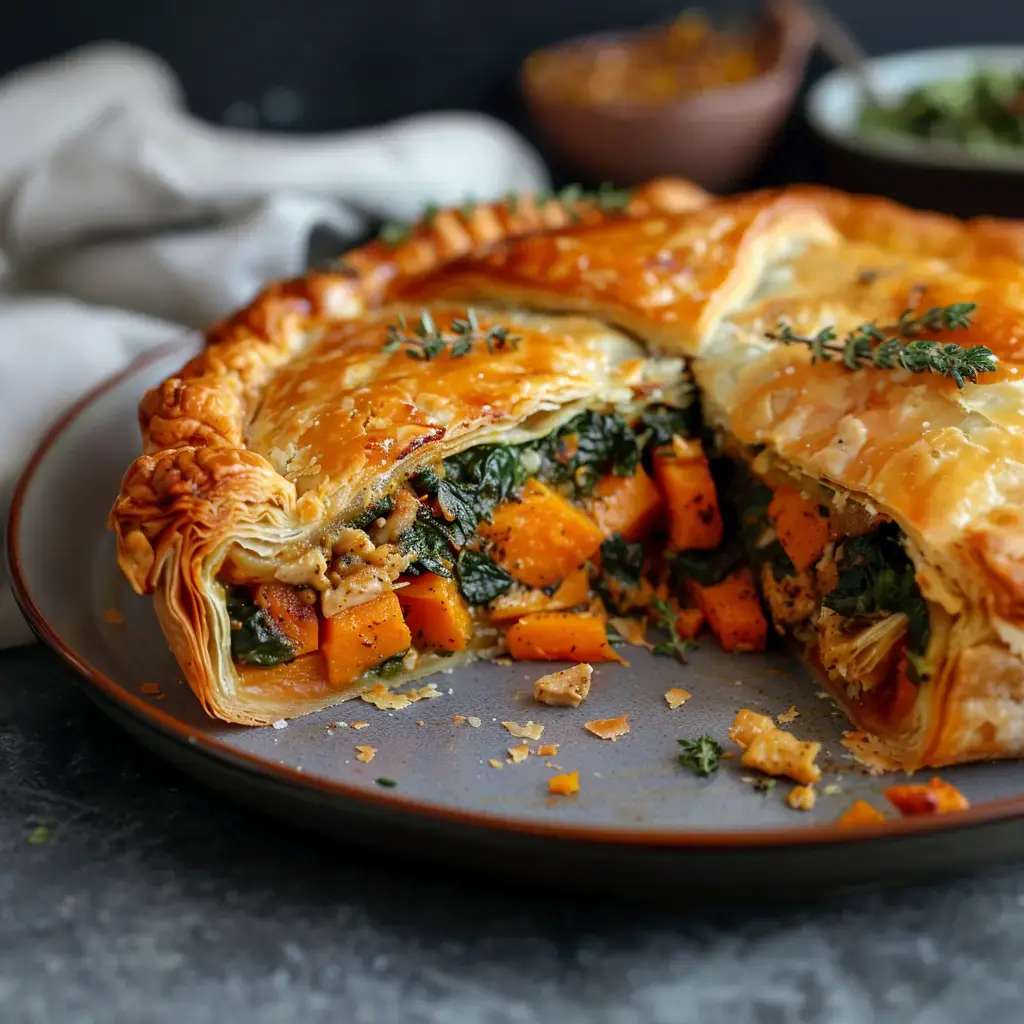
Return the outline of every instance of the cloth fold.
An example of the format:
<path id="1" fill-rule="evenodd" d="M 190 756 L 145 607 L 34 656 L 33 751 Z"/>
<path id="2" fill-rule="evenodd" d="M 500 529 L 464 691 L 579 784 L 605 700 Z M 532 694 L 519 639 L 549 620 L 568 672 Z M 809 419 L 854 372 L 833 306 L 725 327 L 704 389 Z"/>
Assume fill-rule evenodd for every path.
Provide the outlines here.
<path id="1" fill-rule="evenodd" d="M 357 238 L 379 220 L 411 220 L 429 203 L 454 204 L 547 187 L 547 176 L 538 155 L 510 127 L 476 112 L 447 112 L 407 118 L 374 128 L 317 136 L 248 132 L 202 123 L 183 110 L 181 86 L 165 63 L 145 51 L 114 43 L 91 46 L 0 80 L 0 285 L 0 511 L 6 512 L 17 473 L 47 428 L 72 401 L 138 355 L 191 327 L 202 327 L 248 301 L 268 280 L 302 272 L 314 232 L 325 230 L 340 241 Z M 25 641 L 29 634 L 0 575 L 0 648 Z"/>

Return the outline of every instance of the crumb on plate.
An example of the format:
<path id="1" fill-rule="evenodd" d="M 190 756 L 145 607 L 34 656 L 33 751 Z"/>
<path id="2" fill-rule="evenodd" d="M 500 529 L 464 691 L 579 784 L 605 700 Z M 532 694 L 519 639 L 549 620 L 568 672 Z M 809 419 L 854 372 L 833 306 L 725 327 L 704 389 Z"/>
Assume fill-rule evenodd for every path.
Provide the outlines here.
<path id="1" fill-rule="evenodd" d="M 603 740 L 615 741 L 631 731 L 628 722 L 629 712 L 615 718 L 594 720 L 584 723 L 584 728 L 593 735 Z"/>
<path id="2" fill-rule="evenodd" d="M 548 786 L 550 793 L 558 795 L 569 795 L 578 793 L 580 788 L 579 783 L 579 771 L 572 771 L 574 772 L 553 776 L 548 781 Z"/>
<path id="3" fill-rule="evenodd" d="M 778 715 L 777 718 L 778 723 L 783 724 L 791 724 L 796 718 L 800 716 L 800 712 L 796 710 L 795 705 L 792 705 L 787 711 Z"/>
<path id="4" fill-rule="evenodd" d="M 673 688 L 664 693 L 664 698 L 670 709 L 677 709 L 693 696 L 690 692 L 681 688 Z"/>
<path id="5" fill-rule="evenodd" d="M 544 757 L 557 755 L 558 749 L 558 744 L 544 744 L 537 747 L 535 751 L 536 755 Z"/>
<path id="6" fill-rule="evenodd" d="M 468 716 L 467 721 L 471 728 L 478 728 L 482 725 L 482 721 L 479 717 L 475 716 Z"/>
<path id="7" fill-rule="evenodd" d="M 357 750 L 356 759 L 361 762 L 366 763 L 372 762 L 377 752 L 375 747 L 368 745 L 357 745 L 355 749 Z"/>
<path id="8" fill-rule="evenodd" d="M 741 709 L 729 730 L 729 738 L 744 750 L 740 761 L 745 767 L 754 768 L 772 776 L 786 775 L 795 781 L 805 785 L 819 781 L 822 772 L 815 762 L 821 748 L 821 743 L 800 740 L 787 731 L 778 728 L 769 716 L 761 715 L 746 709 Z"/>
<path id="9" fill-rule="evenodd" d="M 504 762 L 499 759 L 492 758 L 488 760 L 488 764 L 495 769 L 499 769 L 503 768 Z"/>
<path id="10" fill-rule="evenodd" d="M 554 706 L 578 707 L 586 698 L 589 693 L 593 668 L 589 663 L 580 663 L 569 668 L 543 676 L 535 681 L 534 691 L 535 699 L 539 702 Z"/>
<path id="11" fill-rule="evenodd" d="M 125 622 L 123 614 L 117 608 L 109 607 L 103 611 L 103 617 L 106 623 L 115 627 L 122 627 Z"/>
<path id="12" fill-rule="evenodd" d="M 507 749 L 509 759 L 509 763 L 516 764 L 523 762 L 528 758 L 530 751 L 528 745 L 522 744 Z"/>
<path id="13" fill-rule="evenodd" d="M 513 737 L 522 739 L 539 740 L 545 728 L 542 724 L 535 723 L 530 719 L 525 725 L 520 725 L 513 721 L 502 721 L 501 724 Z"/>
<path id="14" fill-rule="evenodd" d="M 793 810 L 809 811 L 815 806 L 816 800 L 816 793 L 813 785 L 799 785 L 792 788 L 786 797 L 787 803 Z"/>
<path id="15" fill-rule="evenodd" d="M 359 721 L 355 722 L 352 722 L 350 727 L 354 729 L 359 730 L 369 727 L 370 723 L 367 721 Z"/>
<path id="16" fill-rule="evenodd" d="M 882 823 L 886 820 L 884 813 L 863 800 L 858 800 L 836 820 L 836 825 L 840 827 L 857 827 Z"/>
<path id="17" fill-rule="evenodd" d="M 932 816 L 966 810 L 970 807 L 969 801 L 956 787 L 937 777 L 933 777 L 929 782 L 916 784 L 901 784 L 888 787 L 885 791 L 885 797 L 900 813 L 902 817 Z"/>
<path id="18" fill-rule="evenodd" d="M 161 693 L 160 685 L 152 681 L 146 683 L 142 683 L 139 688 L 141 693 L 145 695 L 155 696 Z"/>

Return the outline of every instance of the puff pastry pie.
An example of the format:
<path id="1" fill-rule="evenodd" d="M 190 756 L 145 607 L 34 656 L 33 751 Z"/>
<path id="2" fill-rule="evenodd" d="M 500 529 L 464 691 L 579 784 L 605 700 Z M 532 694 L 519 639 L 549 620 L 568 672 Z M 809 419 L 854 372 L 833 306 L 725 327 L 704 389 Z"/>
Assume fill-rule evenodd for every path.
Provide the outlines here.
<path id="1" fill-rule="evenodd" d="M 212 330 L 204 353 L 145 397 L 139 410 L 146 451 L 129 470 L 111 516 L 123 572 L 140 593 L 152 592 L 164 631 L 194 691 L 210 713 L 232 722 L 266 724 L 475 657 L 617 658 L 605 621 L 609 612 L 647 606 L 705 616 L 727 650 L 763 647 L 766 620 L 797 643 L 859 730 L 850 737 L 861 757 L 904 769 L 1024 753 L 1024 411 L 1018 379 L 1024 335 L 1024 228 L 1004 221 L 964 222 L 819 188 L 797 187 L 718 200 L 681 181 L 660 181 L 638 190 L 626 205 L 573 195 L 560 202 L 527 199 L 434 216 L 393 248 L 377 242 L 348 255 L 339 270 L 272 286 L 247 309 Z M 924 339 L 990 356 L 957 380 L 875 351 Z M 706 428 L 703 451 L 690 399 L 695 385 Z"/>

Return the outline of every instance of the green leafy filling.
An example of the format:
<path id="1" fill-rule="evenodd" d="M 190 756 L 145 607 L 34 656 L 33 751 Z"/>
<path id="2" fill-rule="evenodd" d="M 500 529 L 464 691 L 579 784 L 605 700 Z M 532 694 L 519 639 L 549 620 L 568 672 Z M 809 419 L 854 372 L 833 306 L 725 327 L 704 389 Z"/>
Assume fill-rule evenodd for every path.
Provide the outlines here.
<path id="1" fill-rule="evenodd" d="M 451 550 L 451 537 L 446 525 L 431 515 L 428 509 L 421 507 L 417 512 L 416 520 L 402 535 L 399 542 L 401 550 L 407 553 L 413 550 L 416 554 L 416 561 L 405 570 L 411 575 L 419 575 L 425 572 L 431 572 L 444 577 L 451 578 L 454 559 Z"/>
<path id="2" fill-rule="evenodd" d="M 353 529 L 366 530 L 380 518 L 386 518 L 392 510 L 394 503 L 393 498 L 389 496 L 380 499 L 365 510 L 350 523 Z"/>
<path id="3" fill-rule="evenodd" d="M 276 626 L 267 611 L 256 604 L 244 588 L 233 588 L 228 591 L 226 606 L 231 625 L 231 648 L 234 661 L 241 664 L 270 667 L 295 659 L 295 649 L 292 643 Z"/>
<path id="4" fill-rule="evenodd" d="M 396 677 L 402 673 L 404 669 L 404 659 L 407 652 L 402 652 L 388 658 L 369 673 L 384 679 L 391 679 Z"/>
<path id="5" fill-rule="evenodd" d="M 643 567 L 644 552 L 642 543 L 629 543 L 618 533 L 614 533 L 601 544 L 601 561 L 603 573 L 634 589 L 640 586 Z"/>
<path id="6" fill-rule="evenodd" d="M 904 613 L 908 616 L 907 650 L 910 667 L 909 677 L 916 681 L 921 680 L 919 660 L 925 655 L 930 637 L 930 622 L 928 608 L 916 582 L 914 566 L 906 552 L 901 531 L 893 524 L 884 523 L 870 533 L 843 541 L 837 564 L 839 576 L 836 587 L 823 598 L 823 605 L 846 618 L 854 619 L 874 616 L 880 613 Z"/>
<path id="7" fill-rule="evenodd" d="M 460 589 L 467 602 L 472 605 L 483 605 L 492 601 L 509 590 L 515 581 L 511 575 L 484 553 L 474 550 L 465 550 L 460 553 L 457 564 L 457 578 Z"/>

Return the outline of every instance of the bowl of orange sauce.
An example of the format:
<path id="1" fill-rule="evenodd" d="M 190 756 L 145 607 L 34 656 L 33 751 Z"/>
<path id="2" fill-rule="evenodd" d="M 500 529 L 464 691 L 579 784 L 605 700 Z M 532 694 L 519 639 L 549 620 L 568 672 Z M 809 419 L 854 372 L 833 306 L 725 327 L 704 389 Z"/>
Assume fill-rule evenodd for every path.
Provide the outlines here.
<path id="1" fill-rule="evenodd" d="M 592 180 L 608 179 L 626 185 L 667 174 L 685 176 L 711 191 L 723 190 L 741 181 L 753 168 L 773 140 L 792 105 L 814 42 L 814 25 L 796 3 L 777 0 L 766 7 L 762 19 L 747 30 L 717 30 L 700 12 L 686 12 L 667 24 L 631 32 L 607 33 L 577 38 L 530 54 L 522 67 L 520 79 L 524 97 L 542 133 L 575 170 Z"/>

